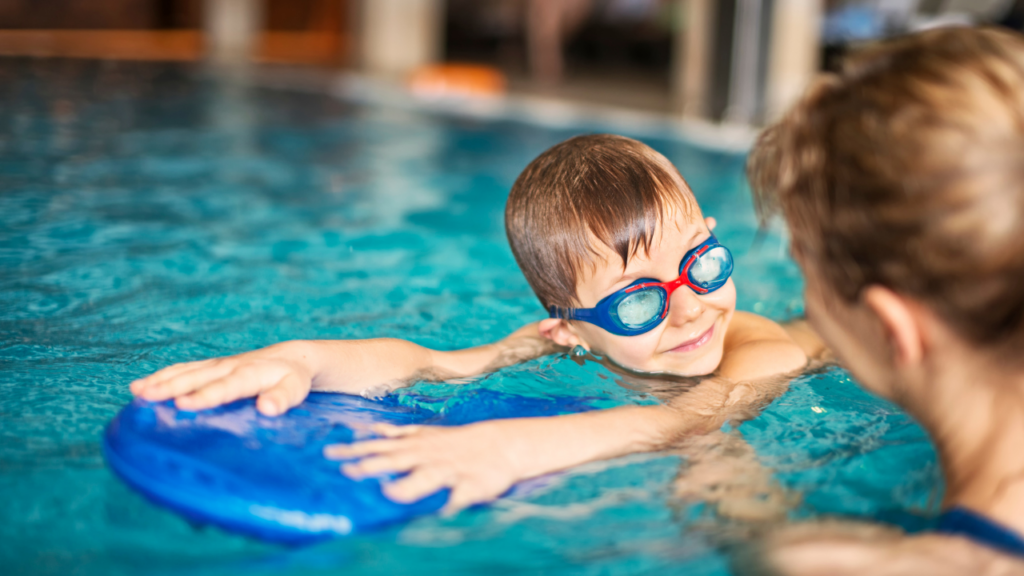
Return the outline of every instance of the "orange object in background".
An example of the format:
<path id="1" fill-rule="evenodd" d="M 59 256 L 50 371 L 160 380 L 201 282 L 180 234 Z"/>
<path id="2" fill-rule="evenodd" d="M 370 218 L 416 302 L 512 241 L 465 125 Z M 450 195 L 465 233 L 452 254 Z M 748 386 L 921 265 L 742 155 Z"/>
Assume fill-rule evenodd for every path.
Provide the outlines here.
<path id="1" fill-rule="evenodd" d="M 441 97 L 490 97 L 501 96 L 506 93 L 507 83 L 505 75 L 498 69 L 484 65 L 448 63 L 444 64 L 423 66 L 412 73 L 409 78 L 409 88 L 413 95 L 432 98 Z"/>

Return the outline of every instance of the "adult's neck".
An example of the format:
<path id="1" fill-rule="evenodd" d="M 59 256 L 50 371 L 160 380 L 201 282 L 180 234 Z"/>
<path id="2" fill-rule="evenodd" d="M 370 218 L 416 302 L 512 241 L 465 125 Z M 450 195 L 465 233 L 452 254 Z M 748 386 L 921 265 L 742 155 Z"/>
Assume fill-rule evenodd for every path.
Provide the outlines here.
<path id="1" fill-rule="evenodd" d="M 986 515 L 1024 535 L 1024 406 L 1024 371 L 998 369 L 999 363 L 967 349 L 945 351 L 923 370 L 920 386 L 913 386 L 919 397 L 915 399 L 909 389 L 905 407 L 917 417 L 936 443 L 946 483 L 944 507 L 963 506 Z"/>

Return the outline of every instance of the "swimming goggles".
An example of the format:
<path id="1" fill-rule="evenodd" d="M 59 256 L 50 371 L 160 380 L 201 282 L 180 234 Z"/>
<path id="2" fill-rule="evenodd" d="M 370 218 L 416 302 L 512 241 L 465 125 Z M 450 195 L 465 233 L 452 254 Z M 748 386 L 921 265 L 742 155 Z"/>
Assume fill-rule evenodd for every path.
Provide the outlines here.
<path id="1" fill-rule="evenodd" d="M 648 332 L 660 324 L 668 314 L 670 297 L 675 290 L 685 285 L 699 295 L 710 293 L 722 287 L 733 273 L 734 263 L 730 250 L 718 242 L 713 233 L 709 238 L 685 254 L 680 265 L 680 276 L 673 281 L 665 282 L 647 278 L 640 279 L 604 298 L 593 308 L 562 308 L 555 306 L 549 307 L 550 317 L 588 322 L 616 335 L 625 336 L 639 335 Z"/>

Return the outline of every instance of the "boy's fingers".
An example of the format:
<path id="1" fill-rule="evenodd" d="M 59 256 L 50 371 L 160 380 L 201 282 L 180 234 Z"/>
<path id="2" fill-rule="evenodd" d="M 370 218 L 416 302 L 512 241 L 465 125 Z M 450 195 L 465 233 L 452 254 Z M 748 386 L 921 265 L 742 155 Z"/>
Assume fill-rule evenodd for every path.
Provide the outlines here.
<path id="1" fill-rule="evenodd" d="M 178 397 L 175 403 L 178 408 L 188 410 L 199 410 L 221 405 L 241 398 L 253 396 L 261 390 L 262 382 L 250 372 L 245 370 L 235 370 L 226 375 L 207 384 L 195 392 L 184 396 Z"/>
<path id="2" fill-rule="evenodd" d="M 383 487 L 384 494 L 391 500 L 402 503 L 408 503 L 417 501 L 440 490 L 448 485 L 448 475 L 440 473 L 436 468 L 420 468 L 405 477 L 388 484 Z"/>
<path id="3" fill-rule="evenodd" d="M 341 469 L 345 475 L 356 478 L 376 475 L 384 473 L 394 473 L 407 472 L 419 464 L 419 460 L 416 456 L 409 454 L 390 454 L 386 455 L 369 457 L 355 463 L 343 465 Z"/>
<path id="4" fill-rule="evenodd" d="M 456 487 L 451 492 L 448 501 L 441 511 L 442 515 L 447 516 L 451 516 L 472 505 L 489 500 L 490 499 L 475 495 L 473 489 Z"/>
<path id="5" fill-rule="evenodd" d="M 225 362 L 197 366 L 190 371 L 186 371 L 166 380 L 149 385 L 144 390 L 141 395 L 145 400 L 160 401 L 177 397 L 194 391 L 229 374 L 233 369 L 233 364 Z"/>
<path id="6" fill-rule="evenodd" d="M 325 447 L 324 452 L 325 457 L 332 459 L 338 459 L 351 458 L 371 455 L 387 453 L 402 446 L 402 443 L 394 440 L 387 439 L 383 440 L 370 440 L 358 442 L 350 444 L 336 444 Z"/>
<path id="7" fill-rule="evenodd" d="M 303 401 L 306 396 L 306 388 L 303 384 L 301 377 L 293 373 L 286 376 L 273 386 L 259 394 L 256 403 L 257 410 L 265 415 L 272 416 L 280 415 Z"/>
<path id="8" fill-rule="evenodd" d="M 394 438 L 401 437 L 416 433 L 423 429 L 423 426 L 413 425 L 400 426 L 386 423 L 381 423 L 370 426 L 370 430 L 373 432 L 389 438 Z"/>
<path id="9" fill-rule="evenodd" d="M 193 369 L 201 365 L 209 363 L 212 359 L 203 359 L 205 360 L 191 361 L 178 363 L 162 368 L 143 378 L 137 380 L 141 382 L 154 382 L 171 377 L 181 372 Z"/>
<path id="10" fill-rule="evenodd" d="M 209 360 L 203 360 L 176 364 L 166 367 L 147 376 L 136 380 L 130 384 L 130 389 L 134 394 L 138 394 L 147 388 L 162 382 L 184 372 L 193 370 L 201 365 L 209 362 Z"/>

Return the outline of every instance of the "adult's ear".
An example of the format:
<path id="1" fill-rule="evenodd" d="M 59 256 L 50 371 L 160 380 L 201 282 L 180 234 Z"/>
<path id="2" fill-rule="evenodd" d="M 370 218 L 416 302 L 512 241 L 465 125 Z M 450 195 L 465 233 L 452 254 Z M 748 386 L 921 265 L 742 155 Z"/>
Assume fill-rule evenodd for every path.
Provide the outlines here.
<path id="1" fill-rule="evenodd" d="M 551 341 L 560 346 L 571 348 L 580 345 L 589 350 L 589 346 L 584 343 L 575 332 L 566 320 L 555 318 L 548 318 L 540 321 L 538 328 L 541 336 Z"/>
<path id="2" fill-rule="evenodd" d="M 922 329 L 923 323 L 919 317 L 922 310 L 911 301 L 883 286 L 872 285 L 865 288 L 861 298 L 864 304 L 879 320 L 889 339 L 897 363 L 905 365 L 916 364 L 922 360 L 925 346 L 925 335 Z"/>

